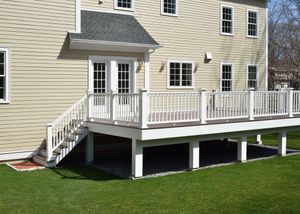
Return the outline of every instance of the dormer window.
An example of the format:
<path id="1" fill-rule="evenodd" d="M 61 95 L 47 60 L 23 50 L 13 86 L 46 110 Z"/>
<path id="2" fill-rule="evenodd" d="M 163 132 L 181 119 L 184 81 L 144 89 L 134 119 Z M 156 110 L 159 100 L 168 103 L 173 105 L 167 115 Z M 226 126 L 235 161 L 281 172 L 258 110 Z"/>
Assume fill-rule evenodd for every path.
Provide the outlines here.
<path id="1" fill-rule="evenodd" d="M 134 0 L 115 0 L 114 8 L 116 9 L 125 10 L 133 11 L 134 9 Z"/>
<path id="2" fill-rule="evenodd" d="M 178 16 L 178 0 L 161 0 L 161 14 L 164 15 L 174 16 Z"/>

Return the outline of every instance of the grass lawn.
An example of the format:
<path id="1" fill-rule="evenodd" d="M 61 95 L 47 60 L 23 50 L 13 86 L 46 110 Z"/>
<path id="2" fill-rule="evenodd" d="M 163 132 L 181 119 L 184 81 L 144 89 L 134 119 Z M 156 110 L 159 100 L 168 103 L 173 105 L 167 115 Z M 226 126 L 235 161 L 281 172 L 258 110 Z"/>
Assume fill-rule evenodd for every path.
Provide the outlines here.
<path id="1" fill-rule="evenodd" d="M 163 177 L 139 180 L 123 180 L 111 175 L 89 167 L 82 167 L 58 169 L 49 169 L 31 172 L 16 172 L 4 165 L 0 165 L 0 213 L 112 213 L 256 213 L 300 213 L 300 155 L 296 155 L 282 158 L 278 157 L 273 159 L 202 170 Z M 292 133 L 295 139 L 288 142 L 291 148 L 300 148 L 299 133 Z M 264 136 L 264 143 L 275 144 L 273 135 Z"/>
<path id="2" fill-rule="evenodd" d="M 300 130 L 298 131 L 292 132 L 288 132 L 287 135 L 287 147 L 291 149 L 296 149 L 300 150 Z M 262 138 L 263 144 L 268 145 L 277 146 L 277 134 L 269 134 L 267 135 L 263 135 Z M 252 137 L 250 139 L 249 137 L 249 142 L 254 142 L 256 138 Z"/>

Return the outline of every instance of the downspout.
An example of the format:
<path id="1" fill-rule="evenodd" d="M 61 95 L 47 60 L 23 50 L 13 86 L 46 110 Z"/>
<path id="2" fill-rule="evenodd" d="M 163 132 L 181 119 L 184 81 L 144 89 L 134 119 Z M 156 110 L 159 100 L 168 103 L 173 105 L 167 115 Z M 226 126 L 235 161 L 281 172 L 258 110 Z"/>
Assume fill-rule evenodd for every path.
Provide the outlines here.
<path id="1" fill-rule="evenodd" d="M 266 0 L 266 6 L 265 4 L 266 10 L 266 18 L 265 16 L 266 24 L 266 36 L 265 41 L 266 39 L 265 44 L 266 48 L 265 59 L 266 66 L 265 71 L 266 69 L 265 74 L 265 88 L 266 92 L 268 89 L 268 85 L 269 71 L 269 27 L 269 23 L 268 19 L 269 19 L 268 15 L 269 11 L 268 6 L 269 0 Z"/>

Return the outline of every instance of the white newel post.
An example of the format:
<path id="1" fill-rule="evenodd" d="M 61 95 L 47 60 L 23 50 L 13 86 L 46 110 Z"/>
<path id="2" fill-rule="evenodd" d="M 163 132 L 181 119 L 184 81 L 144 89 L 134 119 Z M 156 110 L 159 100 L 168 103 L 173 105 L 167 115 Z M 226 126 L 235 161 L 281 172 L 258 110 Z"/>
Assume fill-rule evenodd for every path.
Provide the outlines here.
<path id="1" fill-rule="evenodd" d="M 205 89 L 200 89 L 199 92 L 199 115 L 200 123 L 202 124 L 206 124 L 206 120 L 207 108 L 206 91 Z"/>
<path id="2" fill-rule="evenodd" d="M 142 89 L 140 90 L 139 103 L 139 112 L 140 124 L 141 128 L 147 128 L 148 118 L 148 94 L 146 89 Z"/>
<path id="3" fill-rule="evenodd" d="M 196 142 L 190 142 L 189 145 L 189 167 L 191 170 L 196 169 L 200 167 L 200 150 L 199 141 L 194 141 Z"/>
<path id="4" fill-rule="evenodd" d="M 287 135 L 285 131 L 283 131 L 279 133 L 278 136 L 278 155 L 283 156 L 287 155 L 286 154 L 287 142 Z"/>
<path id="5" fill-rule="evenodd" d="M 288 90 L 288 113 L 289 117 L 293 117 L 293 96 L 294 92 L 293 90 L 295 89 L 291 88 Z"/>
<path id="6" fill-rule="evenodd" d="M 249 89 L 249 99 L 248 103 L 249 107 L 248 105 L 249 113 L 249 120 L 254 120 L 254 91 L 253 89 Z"/>
<path id="7" fill-rule="evenodd" d="M 259 134 L 257 135 L 256 136 L 256 143 L 260 145 L 262 145 L 262 139 L 260 134 Z"/>
<path id="8" fill-rule="evenodd" d="M 116 91 L 112 90 L 111 89 L 110 98 L 110 119 L 112 123 L 115 123 L 116 117 L 116 98 L 115 100 Z"/>
<path id="9" fill-rule="evenodd" d="M 245 136 L 243 136 L 239 139 L 238 144 L 238 161 L 242 162 L 246 162 L 247 160 L 247 137 Z"/>
<path id="10" fill-rule="evenodd" d="M 46 138 L 47 142 L 47 161 L 51 161 L 50 160 L 52 156 L 52 150 L 53 146 L 52 145 L 53 141 L 52 140 L 53 136 L 52 132 L 53 128 L 53 125 L 51 124 L 47 124 L 46 132 L 47 140 Z"/>
<path id="11" fill-rule="evenodd" d="M 133 178 L 143 177 L 143 147 L 141 144 L 141 142 L 135 139 L 132 139 L 132 174 Z"/>
<path id="12" fill-rule="evenodd" d="M 89 90 L 87 92 L 87 119 L 90 121 L 93 115 L 93 91 Z"/>

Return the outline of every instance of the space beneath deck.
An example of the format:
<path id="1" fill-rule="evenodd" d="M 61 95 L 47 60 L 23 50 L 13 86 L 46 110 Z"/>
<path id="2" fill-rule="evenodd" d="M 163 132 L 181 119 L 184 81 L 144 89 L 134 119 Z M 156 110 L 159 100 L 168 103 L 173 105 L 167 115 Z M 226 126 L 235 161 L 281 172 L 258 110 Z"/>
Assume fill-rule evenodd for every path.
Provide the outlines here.
<path id="1" fill-rule="evenodd" d="M 189 170 L 189 148 L 188 144 L 180 144 L 176 145 L 163 146 L 144 148 L 143 173 L 144 176 L 157 176 Z M 200 168 L 225 164 L 233 163 L 237 161 L 237 143 L 233 142 L 225 142 L 217 139 L 216 141 L 200 142 Z M 95 154 L 94 166 L 100 169 L 124 178 L 129 178 L 131 175 L 131 147 L 119 149 L 116 156 L 116 150 L 107 151 Z M 248 144 L 248 150 L 247 152 L 248 160 L 252 160 L 271 157 L 277 155 L 277 148 L 253 144 Z M 299 151 L 293 150 L 287 150 L 287 154 L 295 153 Z"/>

